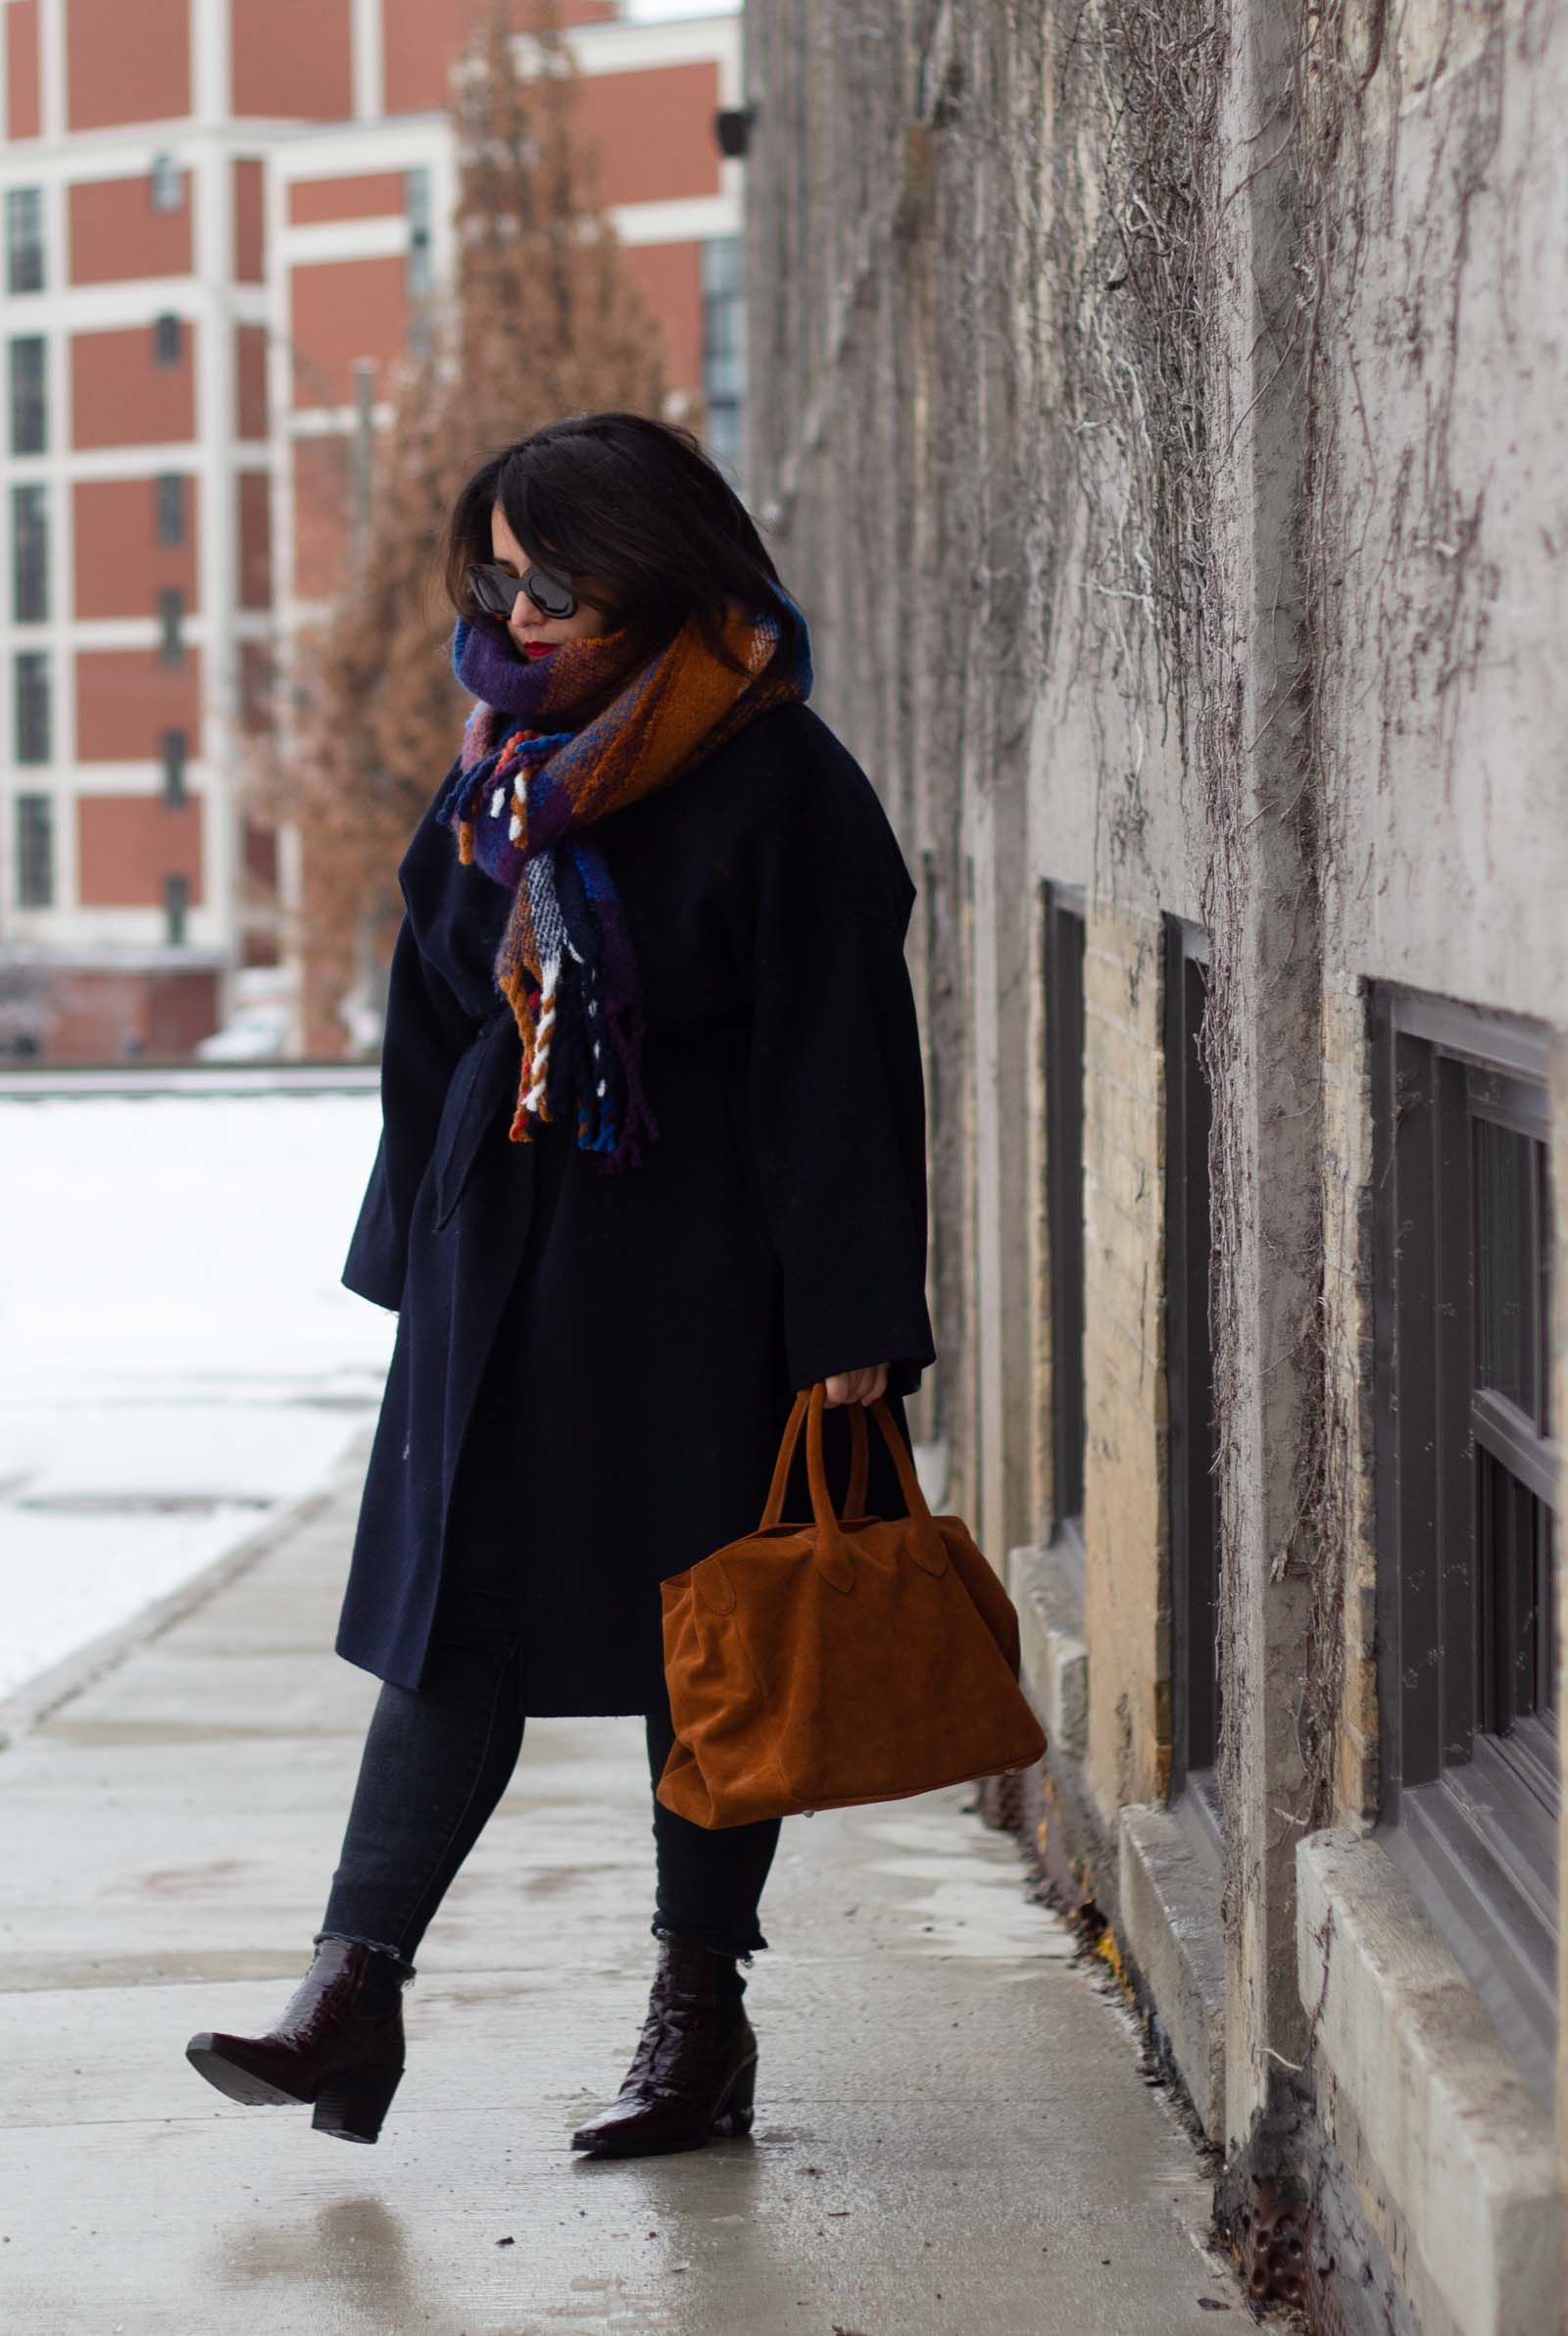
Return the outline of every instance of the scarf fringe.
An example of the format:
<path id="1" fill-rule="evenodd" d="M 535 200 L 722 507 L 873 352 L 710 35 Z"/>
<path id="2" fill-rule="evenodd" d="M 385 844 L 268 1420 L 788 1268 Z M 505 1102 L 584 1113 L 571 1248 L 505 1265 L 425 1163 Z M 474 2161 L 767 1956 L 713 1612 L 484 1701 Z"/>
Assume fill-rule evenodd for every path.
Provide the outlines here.
<path id="1" fill-rule="evenodd" d="M 609 1017 L 610 1033 L 625 1083 L 626 1098 L 624 1118 L 620 1134 L 606 1164 L 607 1172 L 620 1172 L 643 1164 L 642 1142 L 659 1141 L 659 1132 L 643 1088 L 641 1076 L 641 1044 L 647 1023 L 639 1011 L 629 1019 L 617 1013 Z"/>

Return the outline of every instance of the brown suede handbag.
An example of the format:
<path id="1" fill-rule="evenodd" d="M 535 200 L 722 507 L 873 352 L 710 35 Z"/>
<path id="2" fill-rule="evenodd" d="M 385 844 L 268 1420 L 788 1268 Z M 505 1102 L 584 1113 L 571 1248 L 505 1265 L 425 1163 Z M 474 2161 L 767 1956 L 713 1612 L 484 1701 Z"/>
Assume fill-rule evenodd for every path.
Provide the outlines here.
<path id="1" fill-rule="evenodd" d="M 661 1583 L 665 1669 L 676 1739 L 656 1790 L 663 1806 L 710 1829 L 829 1808 L 899 1798 L 1033 1764 L 1046 1751 L 1045 1735 L 1019 1685 L 1018 1615 L 1004 1588 L 957 1516 L 931 1516 L 906 1447 L 883 1400 L 870 1405 L 892 1456 L 908 1514 L 893 1519 L 862 1516 L 866 1479 L 865 1406 L 852 1405 L 852 1477 L 843 1517 L 835 1513 L 825 1479 L 822 1437 L 825 1386 L 820 1382 L 798 1394 L 781 1444 L 760 1528 Z M 781 1522 L 786 1486 L 804 1418 L 812 1521 Z"/>

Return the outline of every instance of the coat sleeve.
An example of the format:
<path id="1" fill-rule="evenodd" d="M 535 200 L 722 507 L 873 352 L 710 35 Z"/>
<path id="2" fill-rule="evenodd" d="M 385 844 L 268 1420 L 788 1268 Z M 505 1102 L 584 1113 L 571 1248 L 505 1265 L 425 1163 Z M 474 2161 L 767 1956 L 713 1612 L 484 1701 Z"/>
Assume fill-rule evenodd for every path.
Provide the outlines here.
<path id="1" fill-rule="evenodd" d="M 750 1112 L 764 1209 L 782 1273 L 788 1366 L 795 1388 L 858 1367 L 890 1364 L 889 1392 L 910 1394 L 935 1353 L 925 1292 L 927 1215 L 924 1088 L 917 1019 L 900 923 L 881 914 L 854 907 L 803 927 L 754 992 Z"/>
<path id="2" fill-rule="evenodd" d="M 472 1036 L 473 1023 L 442 977 L 424 961 L 406 912 L 394 946 L 389 974 L 381 1068 L 382 1132 L 340 1279 L 349 1289 L 395 1312 L 402 1302 L 414 1201 L 430 1159 L 453 1068 Z"/>

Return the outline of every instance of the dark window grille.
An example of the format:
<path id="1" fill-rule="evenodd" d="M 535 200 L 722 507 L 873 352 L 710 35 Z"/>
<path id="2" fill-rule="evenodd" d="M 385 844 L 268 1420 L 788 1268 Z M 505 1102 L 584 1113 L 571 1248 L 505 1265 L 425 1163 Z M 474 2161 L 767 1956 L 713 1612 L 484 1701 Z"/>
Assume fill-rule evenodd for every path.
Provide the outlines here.
<path id="1" fill-rule="evenodd" d="M 166 368 L 179 366 L 183 353 L 183 332 L 182 320 L 176 315 L 165 313 L 155 318 L 153 323 L 153 361 L 156 366 Z"/>
<path id="2" fill-rule="evenodd" d="M 1165 1320 L 1169 1413 L 1168 1454 L 1171 1567 L 1172 1790 L 1190 1789 L 1202 1814 L 1217 1817 L 1215 1766 L 1219 1740 L 1220 1679 L 1217 1640 L 1219 1613 L 1219 1551 L 1212 1347 L 1209 1143 L 1212 1099 L 1199 1044 L 1206 999 L 1207 938 L 1200 929 L 1169 917 L 1165 922 L 1164 1040 L 1166 1114 L 1166 1245 Z"/>
<path id="3" fill-rule="evenodd" d="M 744 359 L 745 317 L 740 237 L 731 235 L 707 239 L 701 248 L 701 277 L 703 304 L 703 385 L 709 449 L 716 463 L 734 479 L 739 476 L 742 455 L 742 407 L 745 377 Z"/>
<path id="4" fill-rule="evenodd" d="M 10 342 L 11 451 L 15 454 L 42 453 L 47 448 L 47 408 L 44 338 L 40 335 L 14 336 Z"/>
<path id="5" fill-rule="evenodd" d="M 184 596 L 181 589 L 172 586 L 159 591 L 160 662 L 166 666 L 177 666 L 182 662 L 184 654 L 182 628 L 184 610 Z"/>
<path id="6" fill-rule="evenodd" d="M 14 664 L 15 752 L 18 764 L 38 765 L 50 762 L 52 750 L 52 703 L 48 655 L 41 651 L 17 652 Z"/>
<path id="7" fill-rule="evenodd" d="M 14 622 L 22 623 L 46 621 L 49 614 L 49 547 L 47 487 L 41 482 L 27 482 L 12 486 L 12 572 Z"/>
<path id="8" fill-rule="evenodd" d="M 16 798 L 16 842 L 17 905 L 21 908 L 48 908 L 54 903 L 54 809 L 52 797 L 43 793 L 21 793 Z"/>
<path id="9" fill-rule="evenodd" d="M 41 290 L 45 284 L 43 189 L 36 187 L 11 187 L 6 191 L 7 291 L 12 294 Z"/>
<path id="10" fill-rule="evenodd" d="M 185 535 L 185 479 L 181 473 L 167 473 L 158 475 L 156 482 L 156 523 L 158 544 L 167 547 L 177 547 L 183 543 Z"/>
<path id="11" fill-rule="evenodd" d="M 1084 1153 L 1084 983 L 1085 922 L 1081 890 L 1054 884 L 1046 886 L 1045 913 L 1047 1226 L 1051 1313 L 1054 1519 L 1056 1534 L 1082 1518 L 1085 1440 L 1083 1157 Z"/>
<path id="12" fill-rule="evenodd" d="M 181 947 L 187 940 L 187 919 L 189 901 L 189 880 L 183 873 L 167 873 L 163 884 L 167 944 Z"/>
<path id="13" fill-rule="evenodd" d="M 1546 1036 L 1543 1027 L 1383 985 L 1372 1003 L 1377 1196 L 1375 1291 L 1382 1814 L 1390 1845 L 1539 2089 L 1548 2084 L 1556 2030 L 1557 1620 L 1552 1583 L 1559 1455 L 1548 1411 L 1549 1173 Z"/>
<path id="14" fill-rule="evenodd" d="M 184 729 L 169 728 L 162 732 L 161 755 L 163 778 L 163 801 L 172 808 L 183 805 L 187 799 L 186 770 L 187 741 Z"/>

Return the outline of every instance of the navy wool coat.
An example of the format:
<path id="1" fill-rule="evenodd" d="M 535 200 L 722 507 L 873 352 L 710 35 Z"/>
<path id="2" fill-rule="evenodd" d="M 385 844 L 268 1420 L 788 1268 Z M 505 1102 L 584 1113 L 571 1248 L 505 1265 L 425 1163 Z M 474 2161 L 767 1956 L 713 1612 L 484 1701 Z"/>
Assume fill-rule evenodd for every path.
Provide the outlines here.
<path id="1" fill-rule="evenodd" d="M 392 1683 L 419 1685 L 444 1568 L 515 1587 L 525 1714 L 629 1714 L 658 1709 L 664 1695 L 660 1582 L 758 1524 L 793 1392 L 834 1372 L 889 1362 L 889 1406 L 906 1438 L 903 1401 L 934 1355 L 927 1308 L 924 1094 L 915 1011 L 903 947 L 915 890 L 874 787 L 822 720 L 798 703 L 766 712 L 708 761 L 598 824 L 595 833 L 622 898 L 644 986 L 644 1085 L 660 1134 L 639 1168 L 607 1176 L 564 1122 L 535 1123 L 531 1143 L 509 1140 L 521 1046 L 490 970 L 511 896 L 458 853 L 431 801 L 398 869 L 405 911 L 391 965 L 381 1070 L 383 1129 L 341 1279 L 399 1317 L 335 1641 L 338 1654 Z M 873 1514 L 903 1508 L 883 1439 L 869 1418 Z M 824 1423 L 830 1484 L 843 1487 L 850 1423 L 838 1406 Z M 806 1516 L 804 1438 L 785 1516 Z"/>

